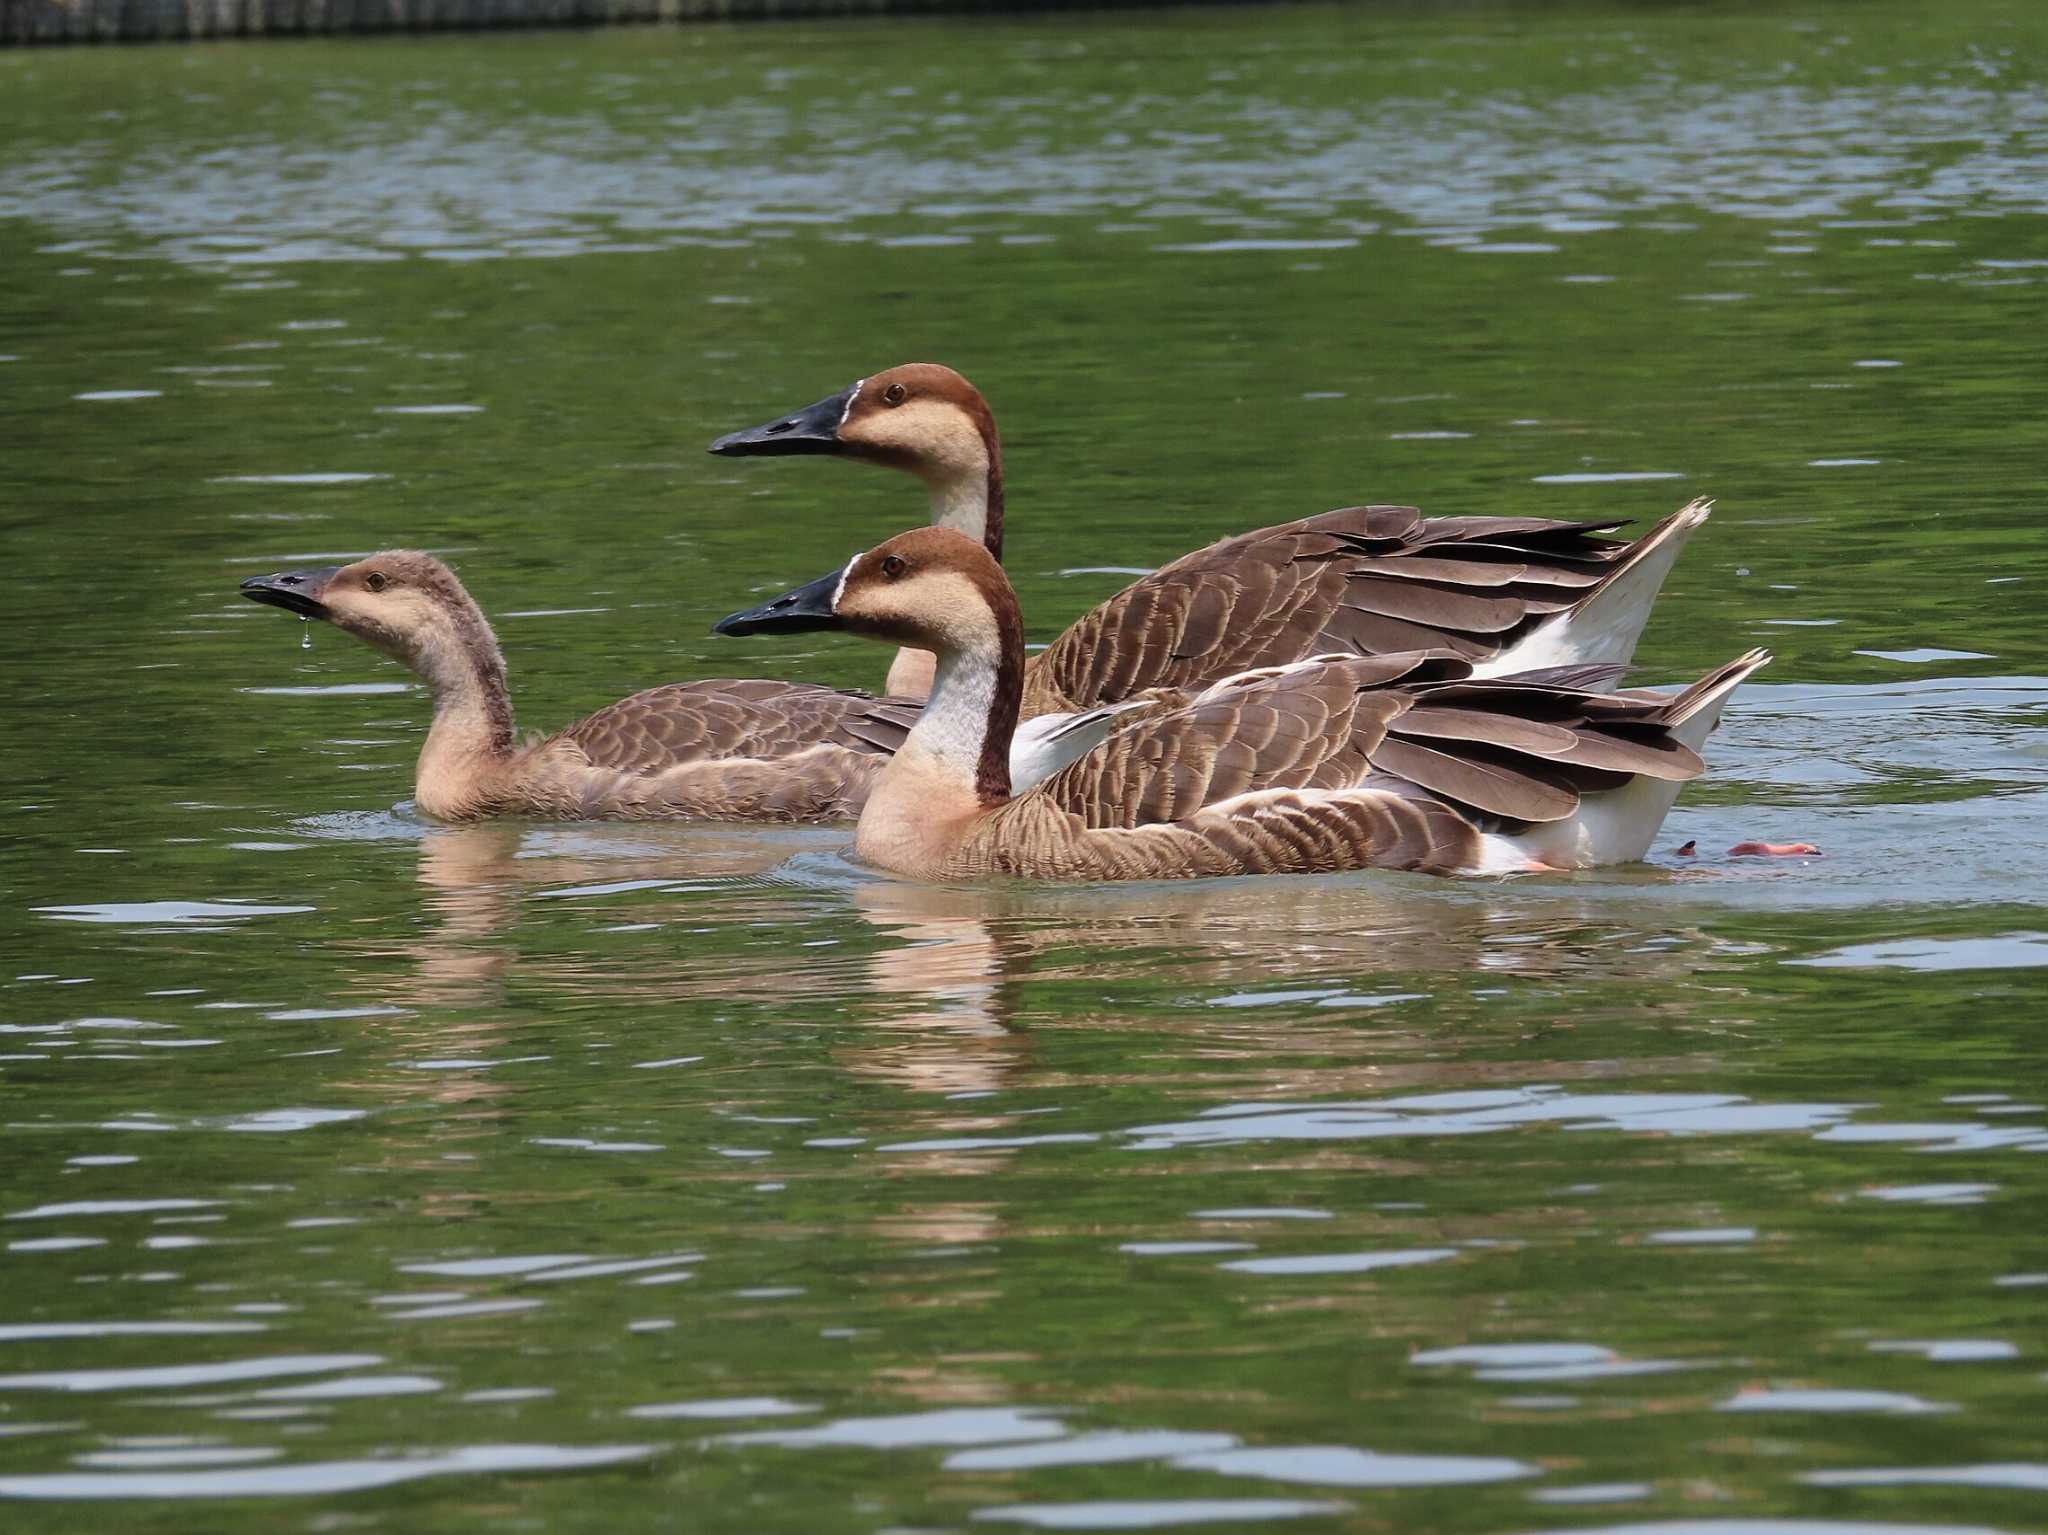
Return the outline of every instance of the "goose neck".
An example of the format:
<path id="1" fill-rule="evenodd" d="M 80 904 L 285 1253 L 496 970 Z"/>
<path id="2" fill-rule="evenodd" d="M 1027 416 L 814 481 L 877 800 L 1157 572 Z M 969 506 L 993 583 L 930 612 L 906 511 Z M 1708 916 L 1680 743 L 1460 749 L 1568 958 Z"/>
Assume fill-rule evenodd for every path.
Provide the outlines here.
<path id="1" fill-rule="evenodd" d="M 981 592 L 982 601 L 956 619 L 938 645 L 930 695 L 924 711 L 905 743 L 904 752 L 926 765 L 927 770 L 985 808 L 1010 798 L 1009 754 L 1022 706 L 1024 658 L 1021 616 L 1013 594 L 998 575 L 999 590 Z"/>
<path id="2" fill-rule="evenodd" d="M 971 455 L 971 462 L 929 467 L 922 475 L 928 491 L 929 520 L 934 526 L 947 527 L 979 542 L 1000 562 L 1003 550 L 1004 484 L 1000 444 L 990 424 L 983 433 L 979 453 Z"/>
<path id="3" fill-rule="evenodd" d="M 511 758 L 514 748 L 514 723 L 503 661 L 490 630 L 478 612 L 457 623 L 453 641 L 432 647 L 418 659 L 417 669 L 429 686 L 434 716 L 419 759 L 416 786 L 418 801 L 430 813 L 449 814 L 449 807 L 470 800 L 484 771 Z"/>

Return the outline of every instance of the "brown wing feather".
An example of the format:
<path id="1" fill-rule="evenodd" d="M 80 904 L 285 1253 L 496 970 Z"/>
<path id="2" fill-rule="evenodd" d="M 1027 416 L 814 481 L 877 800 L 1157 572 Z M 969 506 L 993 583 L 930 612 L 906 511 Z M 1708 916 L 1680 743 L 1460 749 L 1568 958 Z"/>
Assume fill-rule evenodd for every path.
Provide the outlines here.
<path id="1" fill-rule="evenodd" d="M 1550 757 L 1569 753 L 1578 740 L 1576 734 L 1568 728 L 1546 721 L 1505 716 L 1496 711 L 1424 703 L 1408 710 L 1399 721 L 1403 736 L 1447 737 L 1452 739 L 1497 742 L 1536 755 Z"/>
<path id="2" fill-rule="evenodd" d="M 1464 737 L 1524 751 L 1567 765 L 1681 782 L 1703 773 L 1704 762 L 1697 753 L 1667 733 L 1675 698 L 1659 693 L 1599 693 L 1535 681 L 1533 676 L 1431 687 L 1423 693 L 1420 706 L 1402 721 L 1404 734 L 1443 734 L 1462 727 Z M 1560 749 L 1553 731 L 1563 731 L 1569 739 Z"/>
<path id="3" fill-rule="evenodd" d="M 913 702 L 875 698 L 861 692 L 759 679 L 711 679 L 649 688 L 596 712 L 559 733 L 557 739 L 573 742 L 593 765 L 633 773 L 658 773 L 684 763 L 729 759 L 786 757 L 822 745 L 878 756 L 893 755 L 918 716 L 920 706 Z"/>
<path id="4" fill-rule="evenodd" d="M 1243 873 L 1311 872 L 1372 867 L 1449 872 L 1469 869 L 1478 861 L 1481 837 L 1476 827 L 1447 804 L 1422 797 L 1387 794 L 1312 800 L 1282 791 L 1239 816 L 1201 815 L 1188 828 Z"/>
<path id="5" fill-rule="evenodd" d="M 1340 658 L 1244 679 L 1200 697 L 1188 707 L 1133 724 L 1049 779 L 1036 792 L 1092 829 L 1130 828 L 1180 820 L 1221 801 L 1264 790 L 1338 787 L 1360 781 L 1370 770 L 1369 759 L 1392 721 L 1408 706 L 1408 696 L 1390 685 L 1403 677 L 1440 675 L 1445 666 L 1463 667 L 1440 658 L 1411 655 L 1385 658 Z"/>
<path id="6" fill-rule="evenodd" d="M 1578 808 L 1578 793 L 1527 758 L 1488 750 L 1483 744 L 1465 741 L 1426 744 L 1392 735 L 1372 754 L 1374 766 L 1451 800 L 1513 821 L 1540 822 L 1566 818 Z"/>
<path id="7" fill-rule="evenodd" d="M 1331 651 L 1377 654 L 1424 648 L 1447 649 L 1475 660 L 1498 654 L 1548 613 L 1561 610 L 1595 586 L 1631 545 L 1600 536 L 1621 524 L 1498 517 L 1424 519 L 1413 507 L 1352 507 L 1235 536 L 1175 560 L 1091 610 L 1030 661 L 1025 711 L 1095 707 L 1150 688 L 1198 689 L 1238 672 Z"/>
<path id="8" fill-rule="evenodd" d="M 977 823 L 968 845 L 942 867 L 949 877 L 996 873 L 1058 878 L 1127 879 L 1389 868 L 1458 872 L 1487 867 L 1485 836 L 1567 819 L 1579 810 L 1583 793 L 1621 788 L 1638 772 L 1671 779 L 1693 776 L 1698 758 L 1674 735 L 1769 658 L 1753 651 L 1676 694 L 1598 694 L 1575 685 L 1582 675 L 1604 675 L 1613 668 L 1559 668 L 1566 681 L 1471 681 L 1467 664 L 1441 653 L 1371 658 L 1324 657 L 1239 678 L 1203 692 L 1187 706 L 1137 724 Z"/>
<path id="9" fill-rule="evenodd" d="M 1636 774 L 1679 782 L 1704 771 L 1699 755 L 1670 735 L 1691 696 L 1601 694 L 1528 680 L 1469 681 L 1464 663 L 1439 653 L 1365 658 L 1330 657 L 1234 679 L 1199 696 L 1188 706 L 1132 725 L 1045 782 L 1038 793 L 1091 830 L 1125 830 L 1187 822 L 1225 801 L 1277 791 L 1332 790 L 1377 783 L 1436 801 L 1489 824 L 1537 824 L 1572 816 L 1585 793 L 1618 788 Z"/>

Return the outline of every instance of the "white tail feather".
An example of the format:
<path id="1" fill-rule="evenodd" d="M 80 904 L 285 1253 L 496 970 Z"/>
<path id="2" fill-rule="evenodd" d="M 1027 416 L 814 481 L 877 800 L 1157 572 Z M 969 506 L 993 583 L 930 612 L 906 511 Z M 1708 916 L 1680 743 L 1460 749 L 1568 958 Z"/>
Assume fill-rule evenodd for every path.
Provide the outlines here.
<path id="1" fill-rule="evenodd" d="M 1591 663 L 1627 664 L 1631 659 L 1659 591 L 1689 537 L 1708 520 L 1712 502 L 1698 498 L 1660 523 L 1632 546 L 1624 561 L 1575 605 L 1545 620 L 1523 639 L 1494 658 L 1475 666 L 1475 677 L 1497 677 L 1540 668 Z"/>
<path id="2" fill-rule="evenodd" d="M 1704 677 L 1677 695 L 1667 713 L 1673 736 L 1695 751 L 1699 751 L 1719 720 L 1724 707 L 1735 688 L 1773 659 L 1768 651 L 1758 647 Z"/>
<path id="3" fill-rule="evenodd" d="M 1647 854 L 1682 785 L 1639 775 L 1618 789 L 1585 794 L 1576 813 L 1565 820 L 1536 826 L 1521 834 L 1488 836 L 1481 872 L 1509 872 L 1537 867 L 1572 869 L 1638 861 Z M 1676 695 L 1664 713 L 1672 736 L 1697 752 L 1704 745 L 1736 687 L 1772 659 L 1769 652 L 1757 648 L 1710 673 Z"/>

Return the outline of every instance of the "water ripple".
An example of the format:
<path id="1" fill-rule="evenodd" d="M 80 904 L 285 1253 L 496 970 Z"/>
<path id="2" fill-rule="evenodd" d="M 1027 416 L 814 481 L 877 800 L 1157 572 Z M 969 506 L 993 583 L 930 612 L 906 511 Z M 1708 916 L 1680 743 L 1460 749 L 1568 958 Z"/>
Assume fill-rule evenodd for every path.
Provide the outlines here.
<path id="1" fill-rule="evenodd" d="M 1268 226 L 1156 246 L 1195 259 L 1225 251 L 1338 251 L 1358 243 L 1360 218 L 1398 220 L 1471 251 L 1547 254 L 1564 238 L 1689 208 L 1759 221 L 1840 220 L 1872 204 L 1919 217 L 1961 209 L 2041 213 L 2048 203 L 2037 169 L 2048 135 L 2048 91 L 2018 83 L 1995 89 L 1874 83 L 1850 89 L 1660 85 L 1531 99 L 1523 93 L 1317 108 L 1255 91 L 1234 104 L 1144 94 L 1124 104 L 1148 130 L 1134 143 L 1121 113 L 1062 112 L 1069 129 L 1093 130 L 1046 153 L 1035 125 L 1062 100 L 996 92 L 922 154 L 885 138 L 853 143 L 838 131 L 860 100 L 821 92 L 802 105 L 752 101 L 684 112 L 681 131 L 653 140 L 635 124 L 549 118 L 514 127 L 444 104 L 430 115 L 327 123 L 320 138 L 281 141 L 246 131 L 231 155 L 181 156 L 138 146 L 28 150 L 0 170 L 0 217 L 28 218 L 75 235 L 122 238 L 178 260 L 218 265 L 574 254 L 616 249 L 622 235 L 648 248 L 741 242 L 809 221 L 843 227 L 910 222 L 872 236 L 894 243 L 967 244 L 958 221 L 1087 218 L 1128 204 L 1134 187 L 1218 222 Z M 790 156 L 785 146 L 815 140 L 834 144 L 831 156 Z M 1537 225 L 1552 239 L 1479 240 Z M 1177 117 L 1201 128 L 1181 142 L 1168 130 Z"/>
<path id="2" fill-rule="evenodd" d="M 600 1468 L 641 1460 L 656 1452 L 654 1447 L 639 1445 L 562 1446 L 539 1444 L 489 1444 L 379 1458 L 305 1462 L 246 1470 L 74 1473 L 0 1476 L 0 1497 L 49 1500 L 150 1499 L 322 1496 L 386 1487 L 430 1477 L 465 1474 L 511 1474 Z"/>
<path id="3" fill-rule="evenodd" d="M 1156 1529 L 1215 1523 L 1254 1524 L 1273 1520 L 1335 1515 L 1350 1511 L 1349 1503 L 1277 1499 L 1181 1499 L 1177 1500 L 1110 1500 L 1061 1504 L 1023 1504 L 996 1506 L 978 1510 L 972 1515 L 976 1521 L 1016 1523 L 1047 1530 L 1123 1530 Z"/>

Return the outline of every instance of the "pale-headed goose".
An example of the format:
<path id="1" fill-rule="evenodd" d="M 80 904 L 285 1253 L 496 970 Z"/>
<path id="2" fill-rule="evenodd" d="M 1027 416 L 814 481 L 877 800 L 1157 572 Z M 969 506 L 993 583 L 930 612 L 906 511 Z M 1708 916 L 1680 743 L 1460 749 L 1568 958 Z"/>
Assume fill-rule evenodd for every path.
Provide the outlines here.
<path id="1" fill-rule="evenodd" d="M 1164 566 L 1088 612 L 1026 664 L 1023 716 L 1117 704 L 1152 690 L 1194 690 L 1239 672 L 1326 652 L 1382 654 L 1428 648 L 1458 653 L 1482 678 L 1554 666 L 1628 663 L 1659 589 L 1688 536 L 1707 520 L 1709 503 L 1695 500 L 1631 543 L 1602 536 L 1623 521 L 1564 522 L 1522 517 L 1425 517 L 1409 506 L 1354 506 L 1228 538 Z M 956 530 L 1003 557 L 1003 454 L 993 413 L 974 385 L 945 365 L 915 362 L 874 375 L 791 415 L 716 439 L 709 451 L 726 456 L 832 455 L 902 469 L 926 482 L 932 524 Z M 930 690 L 931 656 L 903 649 L 887 674 L 890 693 L 919 697 Z"/>
<path id="2" fill-rule="evenodd" d="M 979 543 L 949 529 L 905 532 L 781 599 L 721 620 L 717 632 L 736 635 L 835 628 L 936 654 L 934 689 L 923 715 L 873 784 L 856 833 L 856 851 L 869 862 L 912 877 L 944 880 L 1002 874 L 1056 880 L 1150 879 L 1388 867 L 1461 875 L 1594 866 L 1642 858 L 1683 782 L 1704 770 L 1698 751 L 1734 688 L 1770 658 L 1760 649 L 1719 668 L 1679 694 L 1605 693 L 1533 680 L 1478 680 L 1469 661 L 1447 652 L 1317 657 L 1216 682 L 1185 706 L 1128 727 L 1034 789 L 1012 797 L 1006 757 L 1026 688 L 1021 612 L 1000 566 Z"/>
<path id="3" fill-rule="evenodd" d="M 919 711 L 918 702 L 778 681 L 717 679 L 643 690 L 531 745 L 517 742 L 501 652 L 484 615 L 447 565 L 423 552 L 391 549 L 346 565 L 250 578 L 239 589 L 254 601 L 332 624 L 410 668 L 429 684 L 434 716 L 416 769 L 416 804 L 426 814 L 455 822 L 502 814 L 568 819 L 693 818 L 785 822 L 844 818 L 857 814 L 878 768 L 900 744 Z"/>

